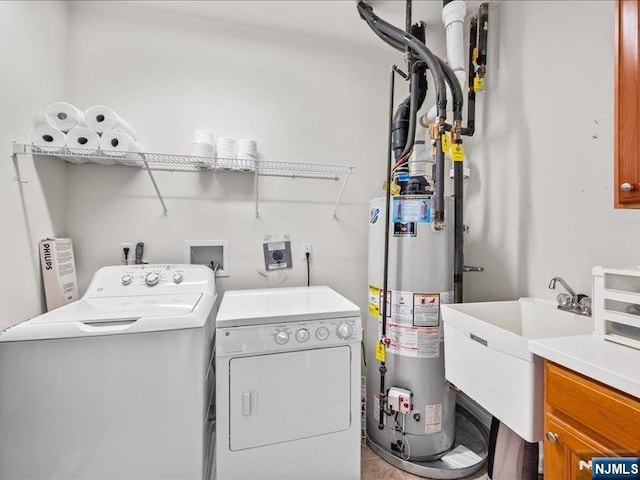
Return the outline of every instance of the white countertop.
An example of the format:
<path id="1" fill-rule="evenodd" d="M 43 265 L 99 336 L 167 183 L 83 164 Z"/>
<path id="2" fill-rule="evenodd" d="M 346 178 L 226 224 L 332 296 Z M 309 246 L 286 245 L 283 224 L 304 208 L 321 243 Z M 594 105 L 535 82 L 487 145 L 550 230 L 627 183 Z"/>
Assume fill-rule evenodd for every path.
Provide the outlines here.
<path id="1" fill-rule="evenodd" d="M 640 398 L 640 350 L 611 342 L 588 335 L 561 337 L 533 340 L 529 341 L 529 350 L 535 354 L 621 391 Z"/>

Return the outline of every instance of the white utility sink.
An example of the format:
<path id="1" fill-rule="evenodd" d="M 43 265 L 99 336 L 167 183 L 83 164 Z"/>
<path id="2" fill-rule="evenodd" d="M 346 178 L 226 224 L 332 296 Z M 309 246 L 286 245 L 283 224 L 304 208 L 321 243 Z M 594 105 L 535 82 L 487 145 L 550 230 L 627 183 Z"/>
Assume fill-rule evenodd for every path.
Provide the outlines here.
<path id="1" fill-rule="evenodd" d="M 592 318 L 559 310 L 555 303 L 533 298 L 522 298 L 516 301 L 492 302 L 442 305 L 442 316 L 444 324 L 445 358 L 446 379 L 464 392 L 525 440 L 535 443 L 543 439 L 543 361 L 529 351 L 529 341 L 535 339 L 576 335 L 592 333 Z"/>

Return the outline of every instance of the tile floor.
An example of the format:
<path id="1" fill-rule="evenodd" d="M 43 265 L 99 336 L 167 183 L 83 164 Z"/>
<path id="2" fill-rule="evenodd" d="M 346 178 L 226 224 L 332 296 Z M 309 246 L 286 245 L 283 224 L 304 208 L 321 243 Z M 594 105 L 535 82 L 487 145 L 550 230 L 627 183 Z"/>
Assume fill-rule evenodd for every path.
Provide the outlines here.
<path id="1" fill-rule="evenodd" d="M 370 448 L 364 447 L 361 452 L 362 472 L 362 480 L 424 480 L 424 478 L 405 472 L 389 464 L 376 455 Z M 466 479 L 468 480 L 483 480 L 487 479 L 485 469 L 478 473 Z"/>

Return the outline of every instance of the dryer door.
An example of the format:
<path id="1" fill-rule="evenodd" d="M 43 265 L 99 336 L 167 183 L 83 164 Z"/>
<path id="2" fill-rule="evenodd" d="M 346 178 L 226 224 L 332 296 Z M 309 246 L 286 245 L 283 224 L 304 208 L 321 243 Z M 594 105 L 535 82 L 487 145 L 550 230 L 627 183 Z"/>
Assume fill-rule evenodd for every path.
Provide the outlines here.
<path id="1" fill-rule="evenodd" d="M 330 348 L 236 358 L 230 360 L 230 449 L 236 451 L 337 432 L 349 429 L 351 420 L 350 416 L 351 394 L 350 387 L 351 367 L 349 345 Z"/>

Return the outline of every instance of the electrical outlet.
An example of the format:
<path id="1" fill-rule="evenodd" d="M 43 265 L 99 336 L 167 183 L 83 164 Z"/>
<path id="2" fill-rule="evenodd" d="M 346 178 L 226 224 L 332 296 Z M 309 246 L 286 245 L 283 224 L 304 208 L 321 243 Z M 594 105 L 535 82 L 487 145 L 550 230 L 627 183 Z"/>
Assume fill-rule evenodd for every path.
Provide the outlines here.
<path id="1" fill-rule="evenodd" d="M 121 243 L 120 250 L 120 257 L 122 265 L 130 264 L 134 264 L 135 260 L 135 248 L 133 243 Z M 124 249 L 127 248 L 129 249 L 127 258 L 125 259 Z"/>
<path id="2" fill-rule="evenodd" d="M 306 254 L 309 253 L 310 258 L 312 255 L 312 243 L 303 243 L 302 247 L 302 251 L 303 257 L 304 257 L 306 258 Z"/>

